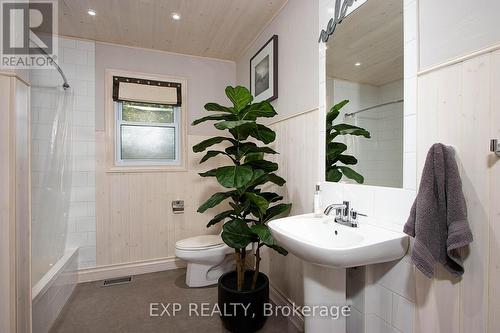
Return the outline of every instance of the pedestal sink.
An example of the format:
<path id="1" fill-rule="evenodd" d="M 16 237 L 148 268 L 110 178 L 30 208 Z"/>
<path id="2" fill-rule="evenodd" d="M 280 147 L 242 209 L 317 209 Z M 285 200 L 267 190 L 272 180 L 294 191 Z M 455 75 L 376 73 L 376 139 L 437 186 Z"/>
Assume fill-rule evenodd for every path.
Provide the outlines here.
<path id="1" fill-rule="evenodd" d="M 273 220 L 269 224 L 272 234 L 279 244 L 304 261 L 304 304 L 310 307 L 336 307 L 340 308 L 346 305 L 346 268 L 391 261 L 402 258 L 408 250 L 409 241 L 408 236 L 401 232 L 396 232 L 384 229 L 368 218 L 360 219 L 358 228 L 353 228 L 335 223 L 333 217 L 315 217 L 312 213 Z M 305 315 L 305 329 L 306 333 L 326 332 L 331 333 L 346 333 L 345 316 L 340 316 L 337 320 L 317 313 L 313 315 Z"/>

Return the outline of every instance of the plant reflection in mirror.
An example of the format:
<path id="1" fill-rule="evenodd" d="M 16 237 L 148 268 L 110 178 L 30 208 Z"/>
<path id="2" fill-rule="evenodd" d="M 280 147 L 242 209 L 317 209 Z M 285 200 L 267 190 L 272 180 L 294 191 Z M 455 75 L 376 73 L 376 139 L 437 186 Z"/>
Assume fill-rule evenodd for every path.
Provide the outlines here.
<path id="1" fill-rule="evenodd" d="M 349 135 L 356 136 L 361 136 L 366 138 L 370 138 L 370 133 L 363 128 L 343 123 L 338 124 L 334 124 L 335 119 L 340 115 L 340 111 L 349 101 L 344 99 L 343 101 L 333 106 L 327 114 L 326 119 L 326 138 L 325 175 L 326 181 L 335 182 L 339 182 L 342 178 L 344 176 L 355 181 L 360 184 L 364 183 L 364 178 L 365 177 L 346 165 L 355 165 L 359 162 L 354 156 L 345 154 L 344 153 L 347 149 L 347 145 L 343 143 L 334 141 L 337 137 Z"/>

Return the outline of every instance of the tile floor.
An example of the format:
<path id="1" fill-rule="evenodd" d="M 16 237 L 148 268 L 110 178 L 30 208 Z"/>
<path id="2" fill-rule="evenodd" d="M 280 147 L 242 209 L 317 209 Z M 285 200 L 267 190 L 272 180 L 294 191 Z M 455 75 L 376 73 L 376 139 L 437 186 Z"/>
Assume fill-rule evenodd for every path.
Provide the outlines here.
<path id="1" fill-rule="evenodd" d="M 95 282 L 79 284 L 71 298 L 65 306 L 50 333 L 110 333 L 115 332 L 126 333 L 136 333 L 159 332 L 164 333 L 201 332 L 205 333 L 226 332 L 221 323 L 220 318 L 216 315 L 212 317 L 189 317 L 188 303 L 210 303 L 210 310 L 217 300 L 217 287 L 197 288 L 188 288 L 185 284 L 185 270 L 181 269 L 134 276 L 132 283 L 107 287 L 102 287 L 102 282 Z M 175 302 L 181 303 L 183 309 L 174 316 L 149 317 L 150 307 L 151 302 L 165 303 Z M 297 329 L 284 317 L 270 317 L 265 326 L 260 332 L 283 332 L 298 333 Z M 160 304 L 159 313 L 163 309 Z"/>

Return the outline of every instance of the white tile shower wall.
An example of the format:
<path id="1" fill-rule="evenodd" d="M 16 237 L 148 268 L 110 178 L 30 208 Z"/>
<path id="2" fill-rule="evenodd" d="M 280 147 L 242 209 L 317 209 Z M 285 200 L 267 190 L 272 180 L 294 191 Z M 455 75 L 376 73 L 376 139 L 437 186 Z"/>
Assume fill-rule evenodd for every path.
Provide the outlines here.
<path id="1" fill-rule="evenodd" d="M 96 239 L 95 204 L 95 70 L 94 66 L 95 60 L 95 42 L 66 39 L 62 51 L 63 56 L 62 69 L 71 71 L 68 75 L 74 94 L 74 118 L 73 133 L 74 171 L 71 197 L 70 216 L 69 221 L 70 227 L 68 231 L 67 248 L 79 247 L 79 269 L 96 266 Z"/>
<path id="2" fill-rule="evenodd" d="M 73 93 L 73 116 L 72 135 L 73 167 L 72 186 L 66 244 L 66 248 L 80 248 L 78 269 L 96 266 L 95 203 L 95 91 L 94 69 L 95 49 L 94 42 L 59 37 L 59 58 L 58 63 L 66 75 Z M 33 84 L 48 86 L 54 86 L 60 82 L 60 76 L 56 71 L 39 70 L 33 72 L 32 79 Z M 44 109 L 39 107 L 32 120 L 33 125 L 41 130 L 48 128 L 49 124 L 45 124 Z M 33 142 L 33 152 L 35 156 L 43 150 L 44 141 L 37 140 L 36 133 Z M 38 105 L 48 105 L 48 101 L 36 100 L 44 96 L 32 91 L 34 108 Z M 33 176 L 33 192 L 39 185 L 36 172 Z M 33 162 L 36 169 L 37 158 Z"/>
<path id="3" fill-rule="evenodd" d="M 370 140 L 360 137 L 344 137 L 350 152 L 357 156 L 361 157 L 356 167 L 357 171 L 364 175 L 366 182 L 372 185 L 403 187 L 403 102 L 380 107 L 353 117 L 345 118 L 345 121 L 370 130 L 371 136 Z M 364 108 L 399 100 L 403 98 L 403 80 L 397 81 L 380 86 L 376 86 L 336 79 L 328 78 L 326 83 L 327 91 L 327 108 L 345 99 L 350 101 L 342 110 L 341 118 L 346 113 L 355 112 Z"/>

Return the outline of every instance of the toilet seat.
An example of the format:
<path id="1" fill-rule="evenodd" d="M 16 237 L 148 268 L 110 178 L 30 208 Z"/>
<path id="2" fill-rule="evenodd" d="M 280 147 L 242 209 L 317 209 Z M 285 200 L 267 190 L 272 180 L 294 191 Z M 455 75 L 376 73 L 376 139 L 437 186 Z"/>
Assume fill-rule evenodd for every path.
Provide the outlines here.
<path id="1" fill-rule="evenodd" d="M 221 247 L 225 245 L 223 241 L 219 235 L 202 235 L 198 236 L 192 237 L 185 239 L 176 242 L 176 249 L 188 251 L 190 250 L 197 251 L 215 248 Z"/>

